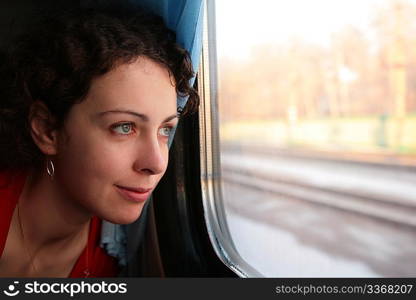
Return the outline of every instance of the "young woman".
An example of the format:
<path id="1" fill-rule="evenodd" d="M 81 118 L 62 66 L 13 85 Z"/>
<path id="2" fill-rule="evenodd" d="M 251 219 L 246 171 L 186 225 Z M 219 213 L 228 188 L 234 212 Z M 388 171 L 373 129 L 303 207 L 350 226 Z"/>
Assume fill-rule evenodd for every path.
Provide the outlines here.
<path id="1" fill-rule="evenodd" d="M 193 75 L 189 55 L 174 42 L 174 35 L 164 25 L 160 18 L 137 12 L 131 15 L 92 10 L 80 10 L 50 16 L 17 41 L 2 63 L 0 87 L 0 277 L 99 277 L 116 276 L 118 272 L 117 262 L 99 247 L 101 219 L 118 224 L 129 224 L 139 217 L 145 202 L 166 170 L 168 159 L 168 137 L 178 121 L 176 96 L 188 96 L 191 107 L 197 106 L 198 96 L 188 81 Z"/>

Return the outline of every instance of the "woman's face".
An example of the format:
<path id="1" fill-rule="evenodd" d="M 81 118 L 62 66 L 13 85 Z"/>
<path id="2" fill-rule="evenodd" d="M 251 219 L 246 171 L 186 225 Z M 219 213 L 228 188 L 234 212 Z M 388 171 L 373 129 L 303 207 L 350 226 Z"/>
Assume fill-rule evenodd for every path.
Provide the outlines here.
<path id="1" fill-rule="evenodd" d="M 161 178 L 167 168 L 168 158 L 168 140 L 171 129 L 177 124 L 176 101 L 176 91 L 167 69 L 149 59 L 141 57 L 133 63 L 120 65 L 108 73 L 94 80 L 84 101 L 72 107 L 66 120 L 58 149 L 58 153 L 54 159 L 56 181 L 71 201 L 75 201 L 92 214 L 114 223 L 125 224 L 133 222 L 139 217 L 146 200 Z"/>

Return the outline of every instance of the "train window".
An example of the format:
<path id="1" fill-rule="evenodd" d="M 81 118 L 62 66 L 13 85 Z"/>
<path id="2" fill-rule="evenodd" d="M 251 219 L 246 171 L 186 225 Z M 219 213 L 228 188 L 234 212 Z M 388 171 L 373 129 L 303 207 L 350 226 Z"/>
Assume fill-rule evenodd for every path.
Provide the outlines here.
<path id="1" fill-rule="evenodd" d="M 262 0 L 250 1 L 228 0 L 224 1 L 207 1 L 209 54 L 204 47 L 205 78 L 204 102 L 201 110 L 204 193 L 208 220 L 217 244 L 217 252 L 225 252 L 223 260 L 243 276 L 304 277 L 416 277 L 416 83 L 416 0 L 364 0 L 358 1 L 310 0 Z"/>

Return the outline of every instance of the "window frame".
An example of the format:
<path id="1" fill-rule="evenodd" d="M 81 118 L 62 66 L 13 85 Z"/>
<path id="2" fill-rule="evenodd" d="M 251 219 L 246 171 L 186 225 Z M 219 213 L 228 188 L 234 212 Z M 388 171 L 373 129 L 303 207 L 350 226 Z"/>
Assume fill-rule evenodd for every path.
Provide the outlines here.
<path id="1" fill-rule="evenodd" d="M 234 244 L 229 230 L 225 213 L 221 180 L 221 170 L 220 147 L 219 131 L 218 90 L 217 60 L 216 45 L 216 31 L 215 0 L 210 1 L 205 1 L 205 6 L 202 54 L 201 55 L 199 71 L 199 80 L 201 84 L 197 85 L 201 99 L 199 114 L 200 134 L 201 188 L 205 219 L 206 224 L 209 236 L 215 252 L 222 262 L 240 277 L 265 277 L 250 265 L 241 257 Z"/>

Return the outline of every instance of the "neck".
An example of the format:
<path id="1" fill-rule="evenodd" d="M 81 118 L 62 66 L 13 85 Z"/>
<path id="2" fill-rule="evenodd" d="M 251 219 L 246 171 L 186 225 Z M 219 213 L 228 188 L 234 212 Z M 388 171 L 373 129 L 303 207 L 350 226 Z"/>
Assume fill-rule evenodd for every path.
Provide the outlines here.
<path id="1" fill-rule="evenodd" d="M 66 197 L 59 185 L 59 183 L 52 179 L 44 172 L 38 172 L 36 177 L 34 171 L 30 171 L 19 200 L 20 216 L 24 226 L 26 242 L 31 245 L 33 245 L 33 249 L 39 249 L 46 246 L 66 247 L 70 244 L 75 243 L 82 234 L 88 233 L 89 223 L 91 216 L 85 208 Z"/>

